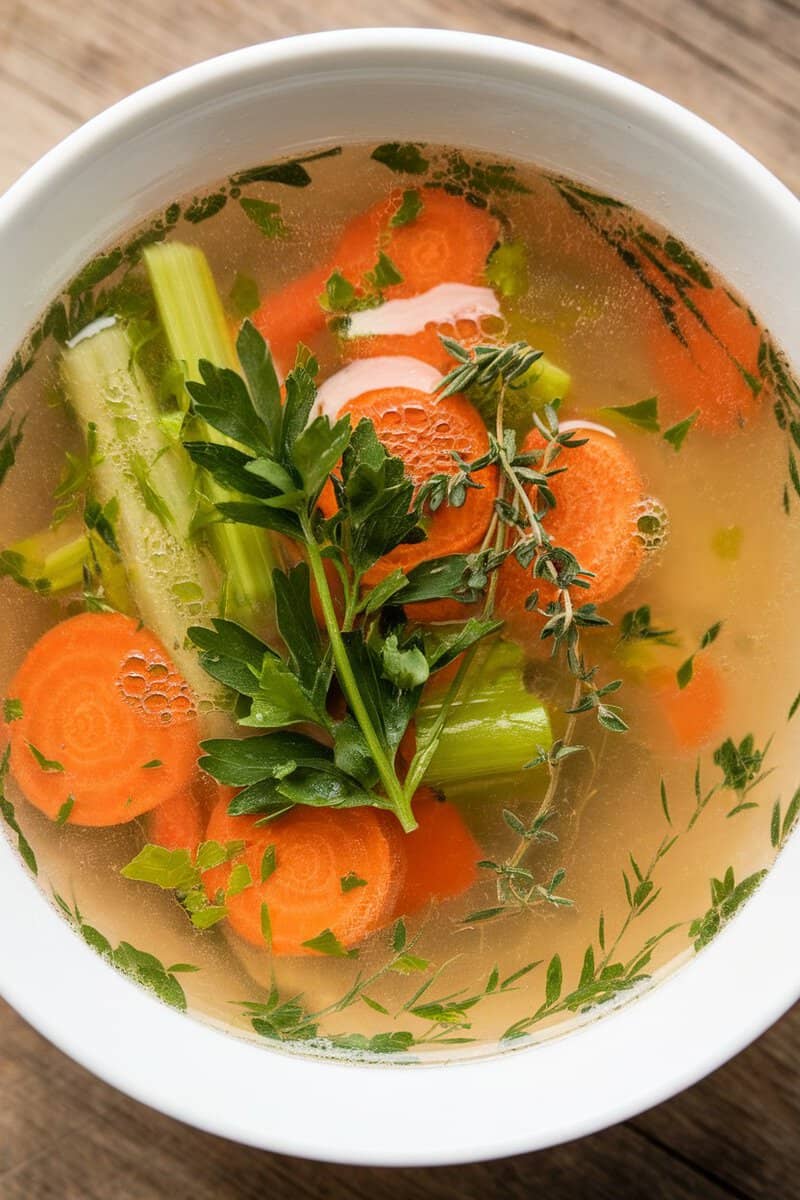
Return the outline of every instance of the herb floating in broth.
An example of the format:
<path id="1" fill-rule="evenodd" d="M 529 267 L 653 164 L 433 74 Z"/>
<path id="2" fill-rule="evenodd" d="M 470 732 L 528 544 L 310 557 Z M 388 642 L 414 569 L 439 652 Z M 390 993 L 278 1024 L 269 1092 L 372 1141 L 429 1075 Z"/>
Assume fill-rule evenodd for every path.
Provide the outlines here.
<path id="1" fill-rule="evenodd" d="M 800 390 L 787 362 L 749 309 L 689 247 L 615 198 L 523 166 L 415 142 L 330 149 L 245 170 L 171 206 L 87 263 L 34 328 L 0 384 L 0 581 L 10 634 L 4 646 L 0 811 L 17 851 L 88 945 L 165 1001 L 265 1040 L 348 1057 L 449 1056 L 543 1036 L 645 986 L 687 951 L 700 950 L 748 898 L 795 826 L 800 807 L 788 755 L 800 666 L 775 599 L 797 588 L 792 495 L 800 493 Z M 742 451 L 762 479 L 781 469 L 783 497 L 740 486 Z"/>

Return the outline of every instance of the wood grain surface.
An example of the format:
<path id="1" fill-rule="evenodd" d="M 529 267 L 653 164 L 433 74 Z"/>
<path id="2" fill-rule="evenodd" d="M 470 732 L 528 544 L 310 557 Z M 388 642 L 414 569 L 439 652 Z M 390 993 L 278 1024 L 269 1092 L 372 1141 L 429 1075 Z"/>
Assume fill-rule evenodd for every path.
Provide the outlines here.
<path id="1" fill-rule="evenodd" d="M 0 1200 L 280 1200 L 284 1197 L 427 1200 L 431 1198 L 552 1197 L 558 1200 L 681 1200 L 761 1197 L 776 1200 L 800 1199 L 800 1008 L 796 1009 L 747 1052 L 689 1092 L 620 1127 L 548 1152 L 468 1167 L 387 1171 L 322 1166 L 242 1148 L 152 1113 L 93 1078 L 46 1043 L 9 1008 L 0 1004 Z M 371 0 L 8 0 L 0 0 L 0 190 L 71 129 L 125 94 L 177 68 L 248 43 L 313 30 L 370 25 L 443 26 L 516 37 L 594 60 L 656 88 L 703 115 L 755 153 L 795 191 L 800 191 L 800 0 L 395 0 L 392 5 Z"/>

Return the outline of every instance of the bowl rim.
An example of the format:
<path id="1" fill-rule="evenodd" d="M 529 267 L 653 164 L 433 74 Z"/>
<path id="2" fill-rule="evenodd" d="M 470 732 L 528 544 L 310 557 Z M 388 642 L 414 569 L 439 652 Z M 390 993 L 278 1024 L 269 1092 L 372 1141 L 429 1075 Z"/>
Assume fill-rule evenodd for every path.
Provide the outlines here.
<path id="1" fill-rule="evenodd" d="M 536 1149 L 589 1134 L 661 1102 L 716 1068 L 766 1029 L 800 996 L 800 966 L 782 951 L 780 929 L 787 931 L 800 903 L 800 845 L 795 837 L 779 857 L 762 889 L 702 954 L 637 1000 L 564 1037 L 493 1058 L 415 1069 L 326 1062 L 271 1052 L 169 1010 L 106 965 L 71 932 L 25 871 L 6 838 L 0 839 L 0 993 L 51 1042 L 108 1083 L 164 1113 L 213 1133 L 282 1153 L 352 1164 L 430 1165 L 481 1160 Z M 728 137 L 677 104 L 631 80 L 569 55 L 505 39 L 441 30 L 387 27 L 308 34 L 249 47 L 194 65 L 142 89 L 87 122 L 39 160 L 0 199 L 0 246 L 7 226 L 31 200 L 91 159 L 102 142 L 126 136 L 167 108 L 194 105 L 204 93 L 280 63 L 306 70 L 313 61 L 335 71 L 342 62 L 368 64 L 377 52 L 417 65 L 442 54 L 497 74 L 511 60 L 541 77 L 568 79 L 572 88 L 610 100 L 693 146 L 758 197 L 766 215 L 783 221 L 800 243 L 800 203 L 770 172 Z M 268 1087 L 258 1101 L 233 1089 L 216 1101 L 204 1083 L 209 1078 L 234 1081 L 250 1074 L 257 1053 Z M 533 1094 L 548 1097 L 532 1128 L 526 1116 Z"/>

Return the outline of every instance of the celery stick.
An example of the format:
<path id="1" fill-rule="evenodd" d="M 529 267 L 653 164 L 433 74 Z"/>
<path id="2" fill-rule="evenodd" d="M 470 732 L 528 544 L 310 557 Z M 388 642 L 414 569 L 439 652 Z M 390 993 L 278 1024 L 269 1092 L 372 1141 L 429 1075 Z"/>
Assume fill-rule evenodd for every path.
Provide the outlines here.
<path id="1" fill-rule="evenodd" d="M 78 589 L 82 584 L 84 566 L 91 562 L 91 553 L 88 535 L 84 532 L 71 534 L 66 531 L 54 532 L 49 530 L 21 540 L 8 546 L 0 555 L 0 575 L 9 575 L 17 582 L 34 590 L 49 594 Z"/>
<path id="2" fill-rule="evenodd" d="M 193 467 L 182 449 L 169 442 L 159 426 L 157 405 L 151 387 L 132 357 L 131 341 L 120 325 L 105 329 L 64 351 L 61 366 L 67 394 L 78 421 L 85 430 L 90 421 L 96 426 L 99 461 L 92 470 L 93 497 L 103 506 L 114 500 L 118 507 L 113 528 L 140 617 L 163 641 L 200 697 L 209 695 L 209 683 L 193 649 L 187 647 L 186 628 L 215 616 L 219 582 L 214 565 L 192 535 L 195 496 Z"/>
<path id="3" fill-rule="evenodd" d="M 175 242 L 148 246 L 144 256 L 161 321 L 172 355 L 183 367 L 186 380 L 199 381 L 198 361 L 205 359 L 217 366 L 240 370 L 228 325 L 207 259 L 199 248 Z M 268 535 L 255 527 L 217 522 L 208 528 L 215 553 L 226 578 L 226 613 L 249 625 L 262 623 L 272 601 L 271 574 L 275 561 Z M 212 503 L 236 497 L 206 476 L 202 487 Z M 235 444 L 204 424 L 199 437 L 204 440 Z"/>
<path id="4" fill-rule="evenodd" d="M 517 647 L 508 643 L 498 642 L 476 657 L 448 714 L 442 735 L 426 776 L 427 781 L 444 786 L 485 777 L 510 775 L 521 771 L 535 756 L 539 747 L 549 749 L 552 743 L 552 732 L 547 708 L 540 699 L 526 689 L 522 674 L 522 656 Z M 418 740 L 422 741 L 436 719 L 442 695 L 441 691 L 424 699 L 415 715 Z"/>

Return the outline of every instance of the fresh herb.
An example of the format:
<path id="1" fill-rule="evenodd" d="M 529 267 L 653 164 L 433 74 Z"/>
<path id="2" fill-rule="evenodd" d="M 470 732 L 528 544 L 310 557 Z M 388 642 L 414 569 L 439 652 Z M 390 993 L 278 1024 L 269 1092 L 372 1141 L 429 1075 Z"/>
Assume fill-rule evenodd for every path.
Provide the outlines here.
<path id="1" fill-rule="evenodd" d="M 10 698 L 6 698 L 3 703 L 3 717 L 6 723 L 11 723 L 22 718 L 23 714 L 23 709 L 22 702 L 18 699 Z"/>
<path id="2" fill-rule="evenodd" d="M 289 231 L 282 218 L 280 204 L 273 202 L 269 202 L 254 198 L 242 197 L 239 202 L 244 212 L 266 238 L 271 239 L 285 239 L 288 235 Z"/>
<path id="3" fill-rule="evenodd" d="M 698 649 L 680 665 L 676 673 L 676 677 L 679 689 L 683 690 L 691 681 L 693 677 L 696 654 L 706 649 L 714 643 L 722 628 L 723 622 L 719 621 L 707 629 L 701 638 Z"/>
<path id="4" fill-rule="evenodd" d="M 425 173 L 430 165 L 429 160 L 424 157 L 421 151 L 424 147 L 424 143 L 404 143 L 394 142 L 380 145 L 372 151 L 371 158 L 397 173 L 421 175 Z"/>
<path id="5" fill-rule="evenodd" d="M 346 949 L 330 929 L 325 929 L 318 935 L 302 943 L 303 946 L 319 954 L 334 957 L 340 957 L 353 958 L 358 956 L 358 949 Z"/>
<path id="6" fill-rule="evenodd" d="M 800 815 L 800 787 L 794 794 L 784 815 L 782 813 L 780 800 L 776 801 L 773 807 L 771 818 L 770 833 L 771 843 L 774 849 L 781 849 L 785 844 L 788 837 L 795 827 Z"/>
<path id="7" fill-rule="evenodd" d="M 42 771 L 49 773 L 55 773 L 64 772 L 65 768 L 59 761 L 49 759 L 38 749 L 32 743 L 26 742 L 28 748 Z"/>
<path id="8" fill-rule="evenodd" d="M 16 817 L 15 806 L 5 794 L 5 780 L 8 774 L 10 755 L 10 745 L 8 745 L 0 756 L 0 812 L 7 826 L 16 837 L 17 841 L 17 848 L 20 856 L 33 874 L 38 875 L 38 866 L 35 854 L 30 844 L 20 828 Z"/>
<path id="9" fill-rule="evenodd" d="M 53 497 L 56 502 L 50 526 L 56 530 L 67 517 L 79 510 L 81 503 L 87 496 L 91 472 L 99 465 L 102 459 L 97 447 L 97 425 L 90 421 L 87 425 L 86 440 L 86 450 L 84 454 L 74 454 L 67 450 L 60 480 L 53 493 Z"/>
<path id="10" fill-rule="evenodd" d="M 638 428 L 650 432 L 660 432 L 660 426 L 658 416 L 658 399 L 655 395 L 644 400 L 627 405 L 617 406 L 607 406 L 602 411 L 608 413 L 614 413 L 623 418 Z"/>
<path id="11" fill-rule="evenodd" d="M 308 422 L 315 398 L 316 363 L 303 351 L 286 379 L 286 402 L 282 406 L 274 369 L 262 337 L 245 321 L 238 343 L 245 376 L 201 362 L 201 382 L 187 384 L 195 414 L 246 449 L 206 442 L 187 443 L 190 456 L 224 486 L 235 488 L 244 499 L 218 505 L 223 517 L 277 531 L 299 544 L 308 560 L 289 570 L 273 572 L 277 624 L 286 653 L 284 658 L 233 622 L 216 619 L 212 629 L 191 629 L 205 671 L 240 695 L 236 714 L 242 726 L 270 731 L 249 739 L 218 739 L 204 743 L 203 767 L 217 778 L 243 788 L 230 810 L 276 816 L 296 804 L 343 807 L 369 805 L 392 810 L 407 830 L 415 827 L 410 801 L 441 735 L 437 730 L 417 751 L 404 782 L 397 776 L 394 763 L 397 747 L 418 704 L 424 679 L 500 627 L 495 620 L 470 620 L 459 633 L 457 644 L 433 645 L 402 623 L 386 628 L 379 623 L 373 601 L 361 597 L 361 580 L 376 561 L 404 541 L 421 539 L 425 496 L 418 496 L 401 460 L 388 455 L 366 420 L 353 431 L 347 417 L 332 424 L 326 416 Z M 477 595 L 470 555 L 430 561 L 394 579 L 392 601 Z M 323 556 L 333 561 L 345 589 L 345 614 L 337 616 L 323 567 Z M 316 506 L 319 494 L 334 471 L 339 511 L 331 520 L 322 520 Z M 325 702 L 335 678 L 347 702 L 346 716 L 334 723 Z M 312 581 L 320 596 L 326 635 L 321 634 L 311 607 Z M 289 727 L 302 723 L 317 726 L 332 746 Z"/>
<path id="12" fill-rule="evenodd" d="M 274 844 L 270 844 L 265 849 L 263 853 L 260 869 L 260 881 L 263 883 L 267 881 L 274 872 L 277 864 L 276 857 L 276 848 Z"/>
<path id="13" fill-rule="evenodd" d="M 291 187 L 307 187 L 312 181 L 311 176 L 305 168 L 305 164 L 340 155 L 342 151 L 342 147 L 334 147 L 313 154 L 298 158 L 251 168 L 233 175 L 230 181 L 234 189 L 256 182 L 280 184 Z"/>
<path id="14" fill-rule="evenodd" d="M 12 418 L 8 420 L 4 426 L 0 427 L 0 486 L 3 483 L 8 473 L 15 463 L 16 459 L 16 453 L 22 440 L 23 435 L 24 417 L 14 426 Z"/>
<path id="15" fill-rule="evenodd" d="M 228 195 L 224 189 L 201 198 L 195 197 L 184 211 L 184 219 L 191 223 L 196 225 L 217 215 L 226 206 Z"/>
<path id="16" fill-rule="evenodd" d="M 671 445 L 676 452 L 680 450 L 687 435 L 701 413 L 698 408 L 689 416 L 664 431 L 663 435 L 663 439 Z"/>
<path id="17" fill-rule="evenodd" d="M 258 286 L 255 279 L 237 272 L 229 297 L 230 308 L 236 318 L 241 320 L 249 316 L 260 307 L 260 298 Z"/>
<path id="18" fill-rule="evenodd" d="M 677 630 L 671 629 L 661 629 L 653 626 L 651 618 L 651 610 L 649 605 L 641 605 L 637 609 L 627 611 L 620 620 L 620 641 L 627 641 L 648 640 L 662 645 L 675 646 L 674 636 Z"/>
<path id="19" fill-rule="evenodd" d="M 350 871 L 348 874 L 342 877 L 340 882 L 342 892 L 346 893 L 354 889 L 362 887 L 367 885 L 367 881 L 363 879 L 354 871 Z"/>
<path id="20" fill-rule="evenodd" d="M 415 222 L 423 210 L 424 206 L 420 192 L 415 188 L 404 191 L 400 205 L 388 223 L 393 227 L 399 227 Z"/>
<path id="21" fill-rule="evenodd" d="M 159 767 L 164 766 L 162 760 L 157 759 L 153 759 L 142 765 L 142 769 L 155 769 Z"/>
<path id="22" fill-rule="evenodd" d="M 62 825 L 68 822 L 71 813 L 74 806 L 75 800 L 74 796 L 69 795 L 66 800 L 61 806 L 56 817 L 56 823 Z"/>
<path id="23" fill-rule="evenodd" d="M 334 271 L 326 282 L 325 294 L 320 297 L 320 304 L 327 311 L 339 318 L 354 312 L 376 307 L 382 303 L 384 289 L 394 284 L 402 282 L 403 277 L 389 257 L 385 252 L 380 252 L 374 267 L 371 271 L 366 272 L 358 284 L 351 283 L 338 271 Z"/>
<path id="24" fill-rule="evenodd" d="M 699 951 L 710 942 L 727 922 L 750 897 L 762 881 L 766 874 L 766 870 L 761 870 L 751 874 L 736 884 L 733 866 L 727 868 L 722 880 L 712 878 L 710 882 L 711 898 L 711 906 L 704 915 L 694 920 L 689 927 L 688 936 L 693 939 L 695 951 Z"/>
<path id="25" fill-rule="evenodd" d="M 272 929 L 271 918 L 269 908 L 267 902 L 262 902 L 260 912 L 260 923 L 262 938 L 268 949 L 272 949 Z"/>
<path id="26" fill-rule="evenodd" d="M 54 898 L 59 907 L 87 944 L 105 959 L 132 979 L 152 992 L 165 1003 L 181 1011 L 186 1011 L 187 1005 L 186 996 L 180 983 L 176 977 L 178 973 L 194 972 L 200 969 L 187 963 L 180 963 L 167 967 L 155 956 L 137 949 L 129 943 L 124 941 L 114 948 L 105 936 L 94 927 L 85 921 L 76 904 L 72 909 L 61 896 L 54 892 Z"/>
<path id="27" fill-rule="evenodd" d="M 771 738 L 762 749 L 757 749 L 753 734 L 747 734 L 738 744 L 734 739 L 729 737 L 714 751 L 713 760 L 723 773 L 722 787 L 737 793 L 737 804 L 727 815 L 731 817 L 747 809 L 757 807 L 753 802 L 745 799 L 752 789 L 759 784 L 768 772 L 762 772 L 762 767 L 771 746 Z"/>
<path id="28" fill-rule="evenodd" d="M 202 881 L 203 873 L 231 861 L 242 852 L 244 844 L 238 840 L 224 845 L 214 841 L 206 841 L 200 845 L 194 855 L 187 849 L 172 849 L 152 844 L 145 845 L 133 859 L 120 872 L 125 878 L 152 884 L 164 890 L 172 891 L 196 928 L 201 929 L 209 928 L 227 915 L 225 904 L 226 895 L 235 894 L 251 884 L 250 874 L 245 864 L 237 864 L 232 868 L 227 891 L 216 897 L 213 903 L 207 896 Z M 248 874 L 246 880 L 241 865 Z"/>

